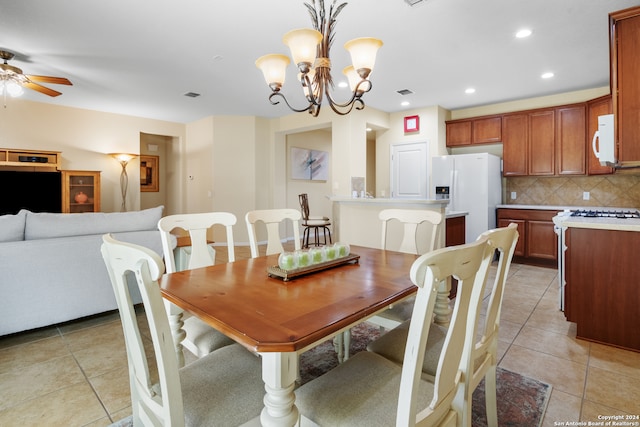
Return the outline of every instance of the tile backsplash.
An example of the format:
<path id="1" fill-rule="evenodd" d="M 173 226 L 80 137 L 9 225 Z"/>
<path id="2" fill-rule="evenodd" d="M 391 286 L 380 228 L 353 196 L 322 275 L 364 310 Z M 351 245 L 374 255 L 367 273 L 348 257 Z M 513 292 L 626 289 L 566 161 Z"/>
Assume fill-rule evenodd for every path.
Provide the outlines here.
<path id="1" fill-rule="evenodd" d="M 615 174 L 611 175 L 564 177 L 533 177 L 535 176 L 506 178 L 506 193 L 505 204 L 534 205 L 576 206 L 640 208 L 640 175 Z M 589 200 L 583 200 L 584 192 L 589 192 Z M 511 192 L 516 192 L 516 200 L 511 199 Z"/>

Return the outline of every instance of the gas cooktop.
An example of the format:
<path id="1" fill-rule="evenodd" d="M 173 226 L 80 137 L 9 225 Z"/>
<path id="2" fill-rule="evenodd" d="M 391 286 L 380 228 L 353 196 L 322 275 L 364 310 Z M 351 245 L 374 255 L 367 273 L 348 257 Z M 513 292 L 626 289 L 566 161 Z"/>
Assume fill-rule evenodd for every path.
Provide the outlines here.
<path id="1" fill-rule="evenodd" d="M 577 217 L 603 217 L 624 219 L 627 218 L 640 218 L 640 212 L 637 210 L 574 210 L 570 216 Z"/>

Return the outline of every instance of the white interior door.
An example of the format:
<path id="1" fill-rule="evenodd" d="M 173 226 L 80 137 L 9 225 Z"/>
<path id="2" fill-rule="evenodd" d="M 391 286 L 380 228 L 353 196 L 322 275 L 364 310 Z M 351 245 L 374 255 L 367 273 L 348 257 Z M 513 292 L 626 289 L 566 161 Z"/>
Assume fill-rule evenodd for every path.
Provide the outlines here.
<path id="1" fill-rule="evenodd" d="M 424 199 L 428 199 L 427 167 L 428 161 L 427 142 L 416 142 L 418 143 L 396 144 L 391 146 L 391 198 L 403 198 Z"/>

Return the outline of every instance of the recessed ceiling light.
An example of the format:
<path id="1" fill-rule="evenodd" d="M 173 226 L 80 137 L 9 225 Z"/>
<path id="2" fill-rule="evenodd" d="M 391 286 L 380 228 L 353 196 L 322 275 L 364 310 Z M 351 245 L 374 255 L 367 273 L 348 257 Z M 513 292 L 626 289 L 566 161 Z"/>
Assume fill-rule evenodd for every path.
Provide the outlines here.
<path id="1" fill-rule="evenodd" d="M 521 29 L 516 33 L 516 37 L 519 38 L 525 38 L 531 35 L 532 33 L 533 32 L 529 29 Z"/>
<path id="2" fill-rule="evenodd" d="M 403 101 L 401 104 L 401 106 L 409 106 L 410 104 L 410 102 L 408 101 Z"/>
<path id="3" fill-rule="evenodd" d="M 546 72 L 541 75 L 541 78 L 546 79 L 552 78 L 554 75 L 554 73 L 550 72 Z"/>
<path id="4" fill-rule="evenodd" d="M 342 81 L 338 83 L 338 87 L 340 88 L 344 88 L 348 87 L 348 83 L 344 81 Z"/>
<path id="5" fill-rule="evenodd" d="M 368 127 L 366 129 L 367 132 L 371 132 L 372 130 L 372 128 Z"/>
<path id="6" fill-rule="evenodd" d="M 471 94 L 476 92 L 475 88 L 467 88 L 465 91 L 466 94 Z"/>

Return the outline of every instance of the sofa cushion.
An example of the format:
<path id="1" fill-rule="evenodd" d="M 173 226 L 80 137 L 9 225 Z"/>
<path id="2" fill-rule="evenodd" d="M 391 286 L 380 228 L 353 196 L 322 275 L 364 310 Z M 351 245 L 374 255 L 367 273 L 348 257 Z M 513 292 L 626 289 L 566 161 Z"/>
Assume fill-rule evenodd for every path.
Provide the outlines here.
<path id="1" fill-rule="evenodd" d="M 153 208 L 139 211 L 106 213 L 58 214 L 54 213 L 40 213 L 26 212 L 25 240 L 29 240 L 84 235 L 150 230 L 157 230 L 157 223 L 161 219 L 164 206 L 160 206 Z"/>
<path id="2" fill-rule="evenodd" d="M 0 242 L 19 241 L 24 240 L 25 234 L 26 210 L 22 210 L 14 215 L 0 215 Z"/>

